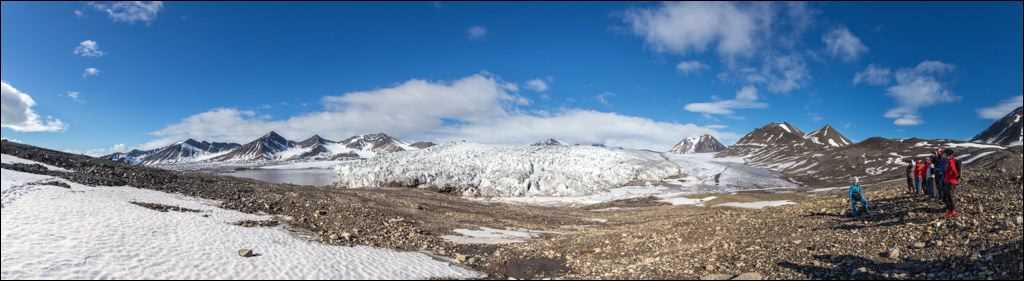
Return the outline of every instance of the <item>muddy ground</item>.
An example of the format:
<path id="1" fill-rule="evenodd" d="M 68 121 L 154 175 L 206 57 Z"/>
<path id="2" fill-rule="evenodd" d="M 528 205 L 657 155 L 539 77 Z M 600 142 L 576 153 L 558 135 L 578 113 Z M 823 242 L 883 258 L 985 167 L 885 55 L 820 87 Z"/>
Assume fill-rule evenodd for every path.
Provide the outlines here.
<path id="1" fill-rule="evenodd" d="M 729 202 L 750 202 L 772 200 L 790 200 L 799 204 L 760 210 L 748 210 L 716 207 L 670 206 L 644 199 L 616 202 L 584 209 L 539 207 L 484 203 L 431 191 L 404 189 L 345 190 L 271 184 L 236 178 L 119 165 L 112 162 L 3 142 L 2 153 L 76 171 L 67 174 L 29 165 L 2 165 L 7 169 L 57 176 L 86 185 L 118 186 L 125 185 L 222 201 L 222 207 L 249 213 L 277 215 L 289 228 L 309 234 L 324 243 L 341 246 L 362 245 L 428 253 L 489 274 L 491 279 L 730 279 L 738 276 L 744 279 L 1022 279 L 1022 188 L 1020 176 L 969 170 L 959 195 L 963 216 L 949 220 L 942 218 L 941 203 L 905 193 L 899 181 L 866 186 L 868 198 L 876 205 L 871 215 L 853 220 L 843 215 L 849 207 L 843 190 L 823 193 L 744 193 L 720 196 L 705 206 Z M 529 229 L 548 232 L 542 237 L 525 243 L 494 246 L 480 245 L 454 245 L 440 238 L 454 230 L 480 227 Z M 616 211 L 597 211 L 616 206 Z"/>

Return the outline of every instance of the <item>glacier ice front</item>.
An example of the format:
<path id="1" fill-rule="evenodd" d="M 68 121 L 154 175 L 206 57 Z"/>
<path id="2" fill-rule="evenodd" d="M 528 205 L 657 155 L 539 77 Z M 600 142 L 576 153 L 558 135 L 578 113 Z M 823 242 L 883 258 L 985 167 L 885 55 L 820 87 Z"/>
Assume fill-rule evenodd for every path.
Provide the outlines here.
<path id="1" fill-rule="evenodd" d="M 657 181 L 681 175 L 680 167 L 660 153 L 650 151 L 615 149 L 587 146 L 511 146 L 464 143 L 450 143 L 421 150 L 382 155 L 372 159 L 341 164 L 337 168 L 340 186 L 350 188 L 404 187 L 432 188 L 455 191 L 467 196 L 494 197 L 564 196 L 581 196 L 601 192 L 635 183 Z"/>

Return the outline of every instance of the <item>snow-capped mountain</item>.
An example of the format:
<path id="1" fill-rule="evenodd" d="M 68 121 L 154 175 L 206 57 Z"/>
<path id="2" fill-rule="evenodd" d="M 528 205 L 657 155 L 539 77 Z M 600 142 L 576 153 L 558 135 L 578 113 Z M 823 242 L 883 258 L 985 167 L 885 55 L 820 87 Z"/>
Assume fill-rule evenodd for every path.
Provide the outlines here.
<path id="1" fill-rule="evenodd" d="M 141 164 L 141 158 L 145 157 L 150 151 L 144 151 L 135 149 L 137 150 L 132 150 L 126 153 L 122 152 L 114 153 L 113 154 L 101 157 L 101 158 L 109 160 L 116 162 L 129 164 L 132 165 L 136 165 Z"/>
<path id="2" fill-rule="evenodd" d="M 373 134 L 353 137 L 341 142 L 333 141 L 316 135 L 300 142 L 291 141 L 273 131 L 245 145 L 236 144 L 201 142 L 191 139 L 162 148 L 146 151 L 136 150 L 126 153 L 117 153 L 102 157 L 110 160 L 135 165 L 158 166 L 173 166 L 203 163 L 209 164 L 247 162 L 298 161 L 310 161 L 372 158 L 379 154 L 420 149 L 416 146 L 408 145 L 385 134 Z M 433 143 L 418 143 L 419 146 L 426 147 L 433 146 Z"/>
<path id="3" fill-rule="evenodd" d="M 214 162 L 228 162 L 251 161 L 260 161 L 279 160 L 277 154 L 288 150 L 294 147 L 294 143 L 286 139 L 275 132 L 271 132 L 227 154 L 211 159 Z"/>
<path id="4" fill-rule="evenodd" d="M 782 144 L 786 144 L 803 143 L 807 141 L 804 138 L 805 133 L 793 125 L 785 123 L 771 123 L 746 135 L 737 142 L 737 146 L 774 146 Z"/>
<path id="5" fill-rule="evenodd" d="M 556 139 L 551 138 L 541 141 L 537 142 L 531 145 L 532 146 L 565 146 L 566 144 Z"/>
<path id="6" fill-rule="evenodd" d="M 134 150 L 127 153 L 117 153 L 103 157 L 110 160 L 125 163 L 137 165 L 165 165 L 201 161 L 220 156 L 228 152 L 239 148 L 242 145 L 230 143 L 220 143 L 200 142 L 189 138 L 188 140 L 157 149 L 145 151 L 138 150 Z"/>
<path id="7" fill-rule="evenodd" d="M 352 137 L 341 142 L 347 148 L 354 150 L 376 153 L 387 153 L 411 150 L 416 150 L 416 148 L 382 133 L 378 133 Z"/>
<path id="8" fill-rule="evenodd" d="M 1009 146 L 1021 146 L 1024 139 L 1024 130 L 1022 130 L 1022 111 L 1024 107 L 1021 107 L 1012 112 L 1005 117 L 995 123 L 986 130 L 974 138 L 971 142 Z"/>
<path id="9" fill-rule="evenodd" d="M 338 143 L 337 142 L 325 139 L 318 135 L 314 135 L 314 136 L 301 142 L 295 143 L 291 149 L 280 154 L 282 155 L 277 155 L 278 158 L 285 160 L 315 160 L 334 159 L 334 156 L 329 148 L 331 146 Z"/>
<path id="10" fill-rule="evenodd" d="M 816 144 L 823 145 L 834 148 L 845 147 L 853 144 L 853 142 L 840 133 L 830 125 L 826 125 L 825 127 L 810 133 L 805 136 L 806 139 Z"/>
<path id="11" fill-rule="evenodd" d="M 806 135 L 801 134 L 799 129 L 786 123 L 773 123 L 754 131 L 742 138 L 738 144 L 718 154 L 721 157 L 741 157 L 751 166 L 770 169 L 781 172 L 793 180 L 804 184 L 823 185 L 844 185 L 853 177 L 860 177 L 866 182 L 877 182 L 901 177 L 909 159 L 923 159 L 938 149 L 953 149 L 968 169 L 989 169 L 1020 170 L 1020 155 L 1002 146 L 960 142 L 948 140 L 897 139 L 873 138 L 854 144 L 829 126 Z"/>
<path id="12" fill-rule="evenodd" d="M 716 153 L 727 149 L 727 147 L 721 144 L 717 139 L 710 135 L 705 134 L 705 135 L 698 137 L 686 138 L 672 148 L 670 152 L 680 154 L 707 153 Z"/>

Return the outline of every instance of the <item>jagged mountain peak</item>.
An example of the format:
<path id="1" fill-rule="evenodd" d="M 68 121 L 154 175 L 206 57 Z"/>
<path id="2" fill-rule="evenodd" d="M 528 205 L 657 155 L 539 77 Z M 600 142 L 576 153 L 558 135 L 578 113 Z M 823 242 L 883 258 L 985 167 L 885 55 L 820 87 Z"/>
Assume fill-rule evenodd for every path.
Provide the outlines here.
<path id="1" fill-rule="evenodd" d="M 998 145 L 1009 146 L 1020 146 L 1024 140 L 1024 128 L 1022 128 L 1022 114 L 1024 114 L 1024 107 L 1019 107 L 1001 119 L 997 121 L 987 129 L 972 139 L 972 142 Z"/>
<path id="2" fill-rule="evenodd" d="M 672 148 L 670 152 L 682 154 L 703 153 L 714 153 L 726 150 L 726 146 L 722 144 L 715 138 L 709 134 L 705 134 L 701 136 L 686 138 Z"/>
<path id="3" fill-rule="evenodd" d="M 854 144 L 851 140 L 844 136 L 840 132 L 830 125 L 825 125 L 825 126 L 817 130 L 807 134 L 805 138 L 813 143 L 830 147 L 836 148 L 848 146 Z"/>
<path id="4" fill-rule="evenodd" d="M 805 134 L 797 127 L 787 122 L 774 122 L 757 129 L 746 135 L 737 142 L 737 145 L 767 146 L 771 144 L 791 144 L 797 142 L 806 142 L 804 138 Z"/>

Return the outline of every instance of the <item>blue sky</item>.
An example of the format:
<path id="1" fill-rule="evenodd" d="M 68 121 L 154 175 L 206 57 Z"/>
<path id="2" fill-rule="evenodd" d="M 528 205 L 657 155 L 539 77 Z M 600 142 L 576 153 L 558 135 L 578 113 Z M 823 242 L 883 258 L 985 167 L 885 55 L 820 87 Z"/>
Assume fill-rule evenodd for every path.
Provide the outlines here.
<path id="1" fill-rule="evenodd" d="M 489 143 L 527 143 L 552 136 L 573 143 L 597 143 L 664 150 L 682 138 L 710 132 L 729 143 L 751 130 L 772 121 L 788 121 L 809 132 L 829 123 L 856 141 L 875 136 L 969 139 L 990 125 L 996 116 L 1022 104 L 1022 11 L 1020 3 L 809 3 L 805 4 L 739 3 L 588 3 L 405 3 L 401 4 L 147 3 L 141 6 L 105 3 L 2 3 L 2 79 L 4 83 L 3 137 L 46 147 L 93 154 L 133 148 L 149 148 L 189 138 L 243 142 L 273 129 L 294 140 L 317 134 L 338 139 L 361 133 L 385 132 L 409 140 L 468 140 Z"/>

